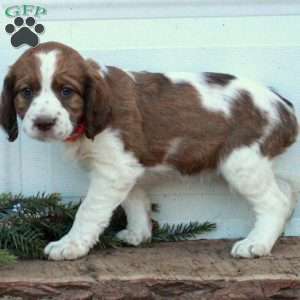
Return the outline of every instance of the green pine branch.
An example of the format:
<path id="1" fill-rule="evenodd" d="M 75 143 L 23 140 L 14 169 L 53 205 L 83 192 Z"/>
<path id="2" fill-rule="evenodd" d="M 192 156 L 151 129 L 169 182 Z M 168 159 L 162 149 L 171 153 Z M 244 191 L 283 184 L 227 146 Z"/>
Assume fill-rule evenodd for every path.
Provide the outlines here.
<path id="1" fill-rule="evenodd" d="M 187 240 L 196 238 L 200 235 L 206 232 L 210 232 L 216 228 L 216 224 L 207 222 L 202 223 L 196 222 L 191 222 L 187 224 L 175 224 L 171 225 L 169 224 L 165 224 L 162 226 L 157 226 L 153 228 L 153 233 L 152 242 L 171 242 Z"/>
<path id="2" fill-rule="evenodd" d="M 70 229 L 74 221 L 75 215 L 80 203 L 64 203 L 59 194 L 43 194 L 27 197 L 22 195 L 0 194 L 0 250 L 0 264 L 12 262 L 15 257 L 24 258 L 44 258 L 43 251 L 44 247 L 51 241 L 57 240 L 67 233 Z M 215 229 L 215 224 L 207 222 L 203 223 L 193 222 L 186 224 L 170 225 L 166 224 L 161 227 L 153 220 L 153 233 L 152 242 L 177 241 L 195 238 L 200 234 Z M 100 237 L 97 247 L 102 248 L 121 247 L 126 245 L 115 237 L 115 234 L 126 227 L 126 216 L 122 208 L 118 207 L 113 215 L 110 225 Z M 154 207 L 157 211 L 157 206 Z"/>

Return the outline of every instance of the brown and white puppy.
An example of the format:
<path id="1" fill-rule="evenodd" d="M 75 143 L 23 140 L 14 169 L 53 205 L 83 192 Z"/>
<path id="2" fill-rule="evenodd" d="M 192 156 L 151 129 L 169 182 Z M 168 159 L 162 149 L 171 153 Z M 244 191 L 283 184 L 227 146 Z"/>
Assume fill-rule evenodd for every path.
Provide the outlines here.
<path id="1" fill-rule="evenodd" d="M 206 73 L 199 74 L 179 73 L 166 74 L 142 72 L 126 72 L 114 67 L 101 68 L 93 61 L 85 60 L 74 50 L 62 44 L 51 42 L 26 51 L 11 68 L 5 79 L 2 95 L 1 112 L 1 122 L 11 142 L 18 136 L 17 116 L 21 117 L 23 130 L 31 137 L 45 141 L 58 140 L 64 142 L 67 149 L 74 159 L 84 161 L 89 168 L 91 177 L 88 193 L 78 211 L 73 226 L 69 233 L 60 240 L 49 244 L 44 251 L 52 259 L 75 259 L 87 254 L 109 222 L 113 210 L 120 204 L 125 208 L 129 227 L 118 234 L 119 238 L 136 245 L 151 237 L 149 217 L 149 202 L 143 190 L 135 184 L 150 172 L 162 172 L 171 171 L 186 175 L 197 174 L 204 170 L 213 170 L 222 175 L 229 185 L 246 198 L 253 206 L 256 216 L 255 224 L 248 237 L 233 246 L 232 255 L 238 257 L 251 257 L 269 254 L 293 209 L 292 185 L 283 191 L 278 186 L 272 166 L 275 157 L 284 152 L 296 139 L 298 126 L 291 103 L 277 94 L 252 82 L 224 74 Z"/>

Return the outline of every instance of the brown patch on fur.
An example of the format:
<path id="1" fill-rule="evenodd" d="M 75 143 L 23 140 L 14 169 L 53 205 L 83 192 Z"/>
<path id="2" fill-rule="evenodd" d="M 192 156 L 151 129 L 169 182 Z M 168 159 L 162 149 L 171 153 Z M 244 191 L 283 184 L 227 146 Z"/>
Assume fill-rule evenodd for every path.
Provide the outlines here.
<path id="1" fill-rule="evenodd" d="M 22 119 L 24 118 L 25 114 L 29 107 L 31 101 L 27 101 L 29 100 L 23 98 L 21 95 L 17 95 L 15 99 L 15 106 L 16 112 L 20 117 Z"/>
<path id="2" fill-rule="evenodd" d="M 108 67 L 108 72 L 105 80 L 111 92 L 109 104 L 111 108 L 111 127 L 120 130 L 121 136 L 124 141 L 126 150 L 128 150 L 135 153 L 140 161 L 146 165 L 154 164 L 155 159 L 148 150 L 147 140 L 145 138 L 145 132 L 143 128 L 143 117 L 140 111 L 139 102 L 139 97 L 138 92 L 132 79 L 128 75 L 127 73 L 117 68 L 112 67 Z"/>
<path id="3" fill-rule="evenodd" d="M 233 75 L 221 73 L 217 73 L 205 72 L 204 74 L 206 82 L 211 85 L 214 85 L 225 86 L 231 82 L 233 80 L 237 78 Z"/>
<path id="4" fill-rule="evenodd" d="M 294 114 L 287 109 L 284 104 L 277 102 L 277 109 L 279 113 L 280 118 L 280 122 L 275 126 L 270 135 L 269 135 L 261 146 L 262 153 L 270 158 L 272 158 L 284 152 L 285 149 L 295 142 L 298 134 L 298 127 L 297 120 Z"/>
<path id="5" fill-rule="evenodd" d="M 200 96 L 195 88 L 187 83 L 173 84 L 168 78 L 161 74 L 147 73 L 133 73 L 135 77 L 134 83 L 125 72 L 115 68 L 109 68 L 109 73 L 107 77 L 107 81 L 113 93 L 112 111 L 113 115 L 112 127 L 120 130 L 126 149 L 134 152 L 144 166 L 149 167 L 164 163 L 171 165 L 184 174 L 193 174 L 205 169 L 212 169 L 216 167 L 220 159 L 227 155 L 233 148 L 245 145 L 249 145 L 260 137 L 267 122 L 264 116 L 255 106 L 249 94 L 245 91 L 241 91 L 238 97 L 233 101 L 232 112 L 232 117 L 227 118 L 221 113 L 212 112 L 201 106 Z M 169 153 L 170 145 L 177 140 L 176 151 Z"/>
<path id="6" fill-rule="evenodd" d="M 86 63 L 90 66 L 89 67 L 95 71 L 99 71 L 101 70 L 100 66 L 97 62 L 92 59 L 86 59 Z"/>
<path id="7" fill-rule="evenodd" d="M 167 78 L 160 74 L 142 74 L 141 77 L 135 75 L 139 94 L 140 110 L 142 115 L 144 132 L 149 151 L 155 163 L 162 163 L 165 158 L 168 164 L 173 165 L 183 173 L 191 174 L 206 168 L 214 168 L 216 164 L 216 158 L 219 146 L 226 134 L 227 126 L 227 121 L 221 114 L 210 112 L 201 107 L 198 92 L 194 87 L 187 83 L 174 84 Z M 179 143 L 178 148 L 176 152 L 167 157 L 169 146 L 173 140 L 178 138 L 182 139 Z"/>
<path id="8" fill-rule="evenodd" d="M 25 52 L 15 63 L 10 69 L 4 81 L 4 83 L 1 98 L 2 98 L 1 109 L 1 123 L 3 127 L 7 133 L 9 137 L 9 141 L 13 141 L 17 138 L 18 134 L 17 121 L 17 113 L 22 119 L 30 105 L 31 101 L 24 99 L 20 93 L 23 89 L 29 86 L 31 87 L 35 93 L 38 93 L 40 86 L 39 88 L 40 75 L 35 71 L 37 68 L 37 62 L 30 48 Z"/>
<path id="9" fill-rule="evenodd" d="M 9 141 L 13 141 L 17 138 L 18 134 L 17 118 L 15 105 L 14 100 L 15 95 L 14 86 L 15 76 L 11 73 L 9 73 L 4 80 L 3 91 L 2 89 L 1 98 L 1 103 L 0 118 L 1 124 L 5 131 L 7 132 Z"/>
<path id="10" fill-rule="evenodd" d="M 84 119 L 86 127 L 86 136 L 92 139 L 99 133 L 106 128 L 111 121 L 112 115 L 112 109 L 110 104 L 111 100 L 111 91 L 108 86 L 107 82 L 102 78 L 98 70 L 92 66 L 88 66 L 88 75 L 85 80 L 84 105 Z"/>
<path id="11" fill-rule="evenodd" d="M 226 142 L 222 150 L 222 159 L 230 153 L 233 149 L 238 148 L 244 146 L 249 146 L 260 138 L 263 134 L 265 126 L 267 126 L 268 122 L 265 115 L 255 106 L 253 100 L 251 96 L 248 92 L 244 90 L 240 90 L 237 97 L 233 99 L 233 103 L 231 111 L 231 117 L 229 120 L 229 133 L 226 138 Z"/>
<path id="12" fill-rule="evenodd" d="M 74 123 L 72 124 L 77 124 L 82 118 L 83 113 L 84 109 L 84 102 L 83 98 L 75 94 L 66 101 L 62 100 L 64 106 L 69 113 L 71 121 Z"/>

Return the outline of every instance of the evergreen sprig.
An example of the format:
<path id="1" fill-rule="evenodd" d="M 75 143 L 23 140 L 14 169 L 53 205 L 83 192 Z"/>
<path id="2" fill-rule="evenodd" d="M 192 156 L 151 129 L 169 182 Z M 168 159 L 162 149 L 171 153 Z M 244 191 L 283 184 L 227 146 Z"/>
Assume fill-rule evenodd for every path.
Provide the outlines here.
<path id="1" fill-rule="evenodd" d="M 59 194 L 46 194 L 42 193 L 34 196 L 26 197 L 22 195 L 0 194 L 0 250 L 0 265 L 6 262 L 13 262 L 15 257 L 24 258 L 44 258 L 43 251 L 44 247 L 51 241 L 57 240 L 67 233 L 70 229 L 74 221 L 75 215 L 80 203 L 67 203 L 63 202 Z M 186 224 L 170 225 L 166 224 L 160 227 L 157 223 L 153 221 L 153 233 L 152 242 L 177 241 L 191 239 L 196 237 L 200 234 L 213 230 L 215 228 L 215 224 L 207 222 L 203 223 L 193 222 Z M 120 247 L 126 245 L 115 237 L 115 234 L 126 227 L 126 215 L 120 206 L 114 213 L 110 225 L 100 237 L 97 247 L 102 248 Z"/>
<path id="2" fill-rule="evenodd" d="M 153 233 L 152 242 L 173 242 L 194 239 L 198 237 L 198 235 L 214 230 L 216 227 L 215 223 L 206 222 L 202 223 L 196 222 L 191 222 L 186 224 L 180 223 L 182 224 L 165 224 L 162 226 L 155 226 L 153 229 Z"/>

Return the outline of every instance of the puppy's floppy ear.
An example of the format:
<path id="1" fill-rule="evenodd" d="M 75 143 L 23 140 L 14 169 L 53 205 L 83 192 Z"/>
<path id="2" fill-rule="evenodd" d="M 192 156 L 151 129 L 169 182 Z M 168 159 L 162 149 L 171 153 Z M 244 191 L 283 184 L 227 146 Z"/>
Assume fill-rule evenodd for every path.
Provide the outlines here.
<path id="1" fill-rule="evenodd" d="M 0 121 L 2 126 L 7 133 L 8 135 L 8 140 L 12 142 L 13 141 L 17 138 L 18 134 L 17 118 L 15 106 L 14 101 L 15 96 L 14 87 L 14 82 L 15 80 L 13 75 L 9 73 L 4 80 L 3 88 L 1 96 L 0 117 Z"/>
<path id="2" fill-rule="evenodd" d="M 93 65 L 89 65 L 90 61 L 87 61 L 88 67 L 88 73 L 85 84 L 85 88 L 84 99 L 85 103 L 84 108 L 84 118 L 86 129 L 86 137 L 92 139 L 100 132 L 105 129 L 111 118 L 110 93 L 109 87 L 105 81 L 100 75 L 99 70 Z"/>

